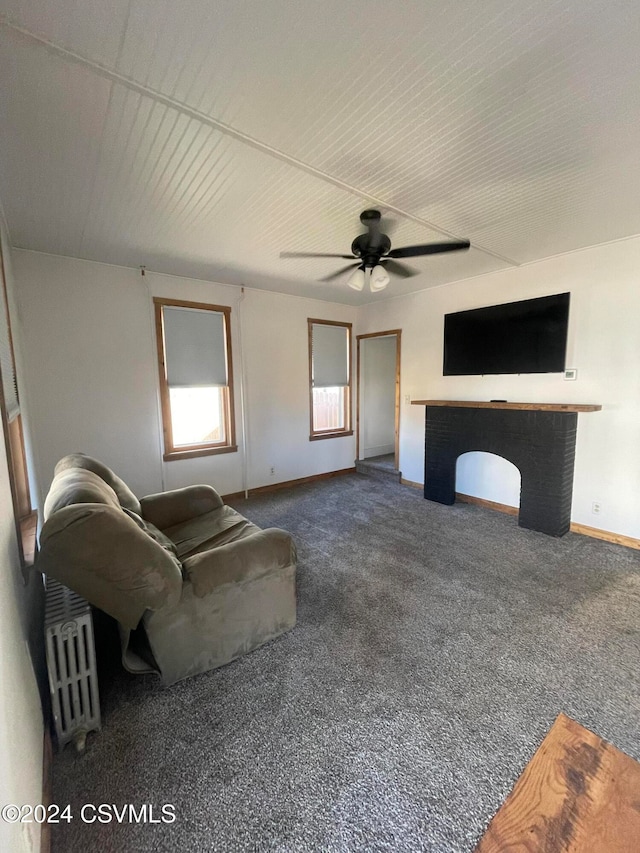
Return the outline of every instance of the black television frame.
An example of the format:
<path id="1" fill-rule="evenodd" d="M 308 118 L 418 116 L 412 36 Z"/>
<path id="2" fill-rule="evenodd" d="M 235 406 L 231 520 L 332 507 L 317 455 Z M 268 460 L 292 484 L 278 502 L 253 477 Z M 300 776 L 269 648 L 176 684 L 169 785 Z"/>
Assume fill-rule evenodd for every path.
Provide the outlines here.
<path id="1" fill-rule="evenodd" d="M 503 375 L 561 373 L 566 369 L 566 355 L 570 301 L 570 292 L 445 314 L 444 321 L 443 376 L 478 375 Z"/>

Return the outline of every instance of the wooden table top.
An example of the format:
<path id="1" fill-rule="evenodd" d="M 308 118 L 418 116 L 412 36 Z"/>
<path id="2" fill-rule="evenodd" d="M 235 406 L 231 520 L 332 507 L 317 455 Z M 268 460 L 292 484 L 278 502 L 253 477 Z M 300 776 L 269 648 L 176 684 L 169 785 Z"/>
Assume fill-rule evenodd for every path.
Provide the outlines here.
<path id="1" fill-rule="evenodd" d="M 492 820 L 474 853 L 621 853 L 638 853 L 640 849 L 640 764 L 567 716 L 560 714 L 502 806 Z"/>

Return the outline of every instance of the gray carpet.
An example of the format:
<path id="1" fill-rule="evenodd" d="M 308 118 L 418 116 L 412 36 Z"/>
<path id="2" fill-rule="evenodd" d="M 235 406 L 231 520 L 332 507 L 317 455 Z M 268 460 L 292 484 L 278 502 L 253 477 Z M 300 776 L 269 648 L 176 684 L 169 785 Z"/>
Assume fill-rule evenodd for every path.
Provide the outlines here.
<path id="1" fill-rule="evenodd" d="M 360 460 L 356 460 L 355 465 L 357 473 L 382 479 L 390 479 L 396 483 L 400 482 L 401 477 L 401 473 L 395 466 L 395 458 L 394 454 L 385 454 Z"/>
<path id="2" fill-rule="evenodd" d="M 420 491 L 354 475 L 237 502 L 236 506 L 261 526 L 278 525 L 291 531 L 299 547 L 298 624 L 294 631 L 231 665 L 162 690 L 155 679 L 124 674 L 107 651 L 101 648 L 103 731 L 89 736 L 86 754 L 78 756 L 70 746 L 54 762 L 54 802 L 71 805 L 75 820 L 53 827 L 53 853 L 94 849 L 104 851 L 471 851 L 558 713 L 562 710 L 639 760 L 640 553 L 569 533 L 559 540 L 519 528 L 514 518 L 469 505 L 441 506 L 424 500 Z M 173 825 L 83 825 L 78 817 L 82 803 L 128 803 L 175 804 L 177 819 Z"/>
<path id="3" fill-rule="evenodd" d="M 395 455 L 391 453 L 366 458 L 363 460 L 359 460 L 371 464 L 375 464 L 381 467 L 389 468 L 395 471 Z"/>

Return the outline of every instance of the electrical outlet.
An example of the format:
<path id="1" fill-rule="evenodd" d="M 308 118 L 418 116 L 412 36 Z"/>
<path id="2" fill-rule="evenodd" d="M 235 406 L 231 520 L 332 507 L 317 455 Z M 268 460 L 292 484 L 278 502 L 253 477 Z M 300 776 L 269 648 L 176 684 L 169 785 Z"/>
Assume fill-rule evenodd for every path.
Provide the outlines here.
<path id="1" fill-rule="evenodd" d="M 600 514 L 601 512 L 601 503 L 595 500 L 592 504 L 592 513 L 596 514 Z"/>
<path id="2" fill-rule="evenodd" d="M 270 476 L 274 476 L 275 474 L 275 468 L 276 467 L 272 466 L 270 468 Z"/>

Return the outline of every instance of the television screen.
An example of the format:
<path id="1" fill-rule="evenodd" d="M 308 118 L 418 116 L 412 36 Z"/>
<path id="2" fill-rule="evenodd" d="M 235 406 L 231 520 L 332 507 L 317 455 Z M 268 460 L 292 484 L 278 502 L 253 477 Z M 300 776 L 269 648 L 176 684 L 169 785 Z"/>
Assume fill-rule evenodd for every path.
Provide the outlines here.
<path id="1" fill-rule="evenodd" d="M 570 292 L 455 313 L 445 315 L 443 375 L 470 375 L 562 372 L 565 368 Z"/>

